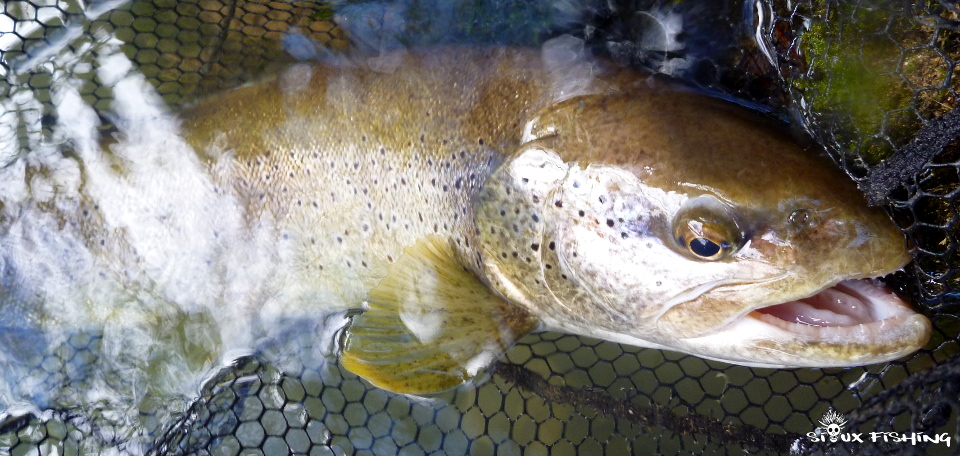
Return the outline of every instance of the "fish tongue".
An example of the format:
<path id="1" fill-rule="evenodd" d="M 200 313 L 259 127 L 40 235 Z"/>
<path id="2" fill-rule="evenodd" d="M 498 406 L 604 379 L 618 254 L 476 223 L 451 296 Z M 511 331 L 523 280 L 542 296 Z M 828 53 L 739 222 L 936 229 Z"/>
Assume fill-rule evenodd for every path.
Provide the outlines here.
<path id="1" fill-rule="evenodd" d="M 873 300 L 852 287 L 848 281 L 822 291 L 816 295 L 806 298 L 760 309 L 757 311 L 790 322 L 820 327 L 829 326 L 851 326 L 878 321 L 873 311 L 874 305 Z M 863 284 L 857 284 L 857 288 L 862 288 Z"/>

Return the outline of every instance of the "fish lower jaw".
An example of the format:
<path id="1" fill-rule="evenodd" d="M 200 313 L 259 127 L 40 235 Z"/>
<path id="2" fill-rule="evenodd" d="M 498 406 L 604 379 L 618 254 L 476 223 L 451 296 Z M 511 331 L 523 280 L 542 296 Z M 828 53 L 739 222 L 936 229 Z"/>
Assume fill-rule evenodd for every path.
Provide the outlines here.
<path id="1" fill-rule="evenodd" d="M 925 318 L 914 313 L 900 315 L 869 323 L 864 323 L 847 326 L 813 326 L 788 322 L 767 314 L 754 311 L 745 318 L 751 318 L 786 331 L 802 339 L 831 343 L 847 343 L 863 345 L 873 345 L 882 344 L 888 337 L 890 330 L 907 324 L 917 317 Z"/>
<path id="2" fill-rule="evenodd" d="M 796 334 L 825 339 L 835 339 L 831 335 L 842 336 L 851 331 L 866 334 L 882 330 L 885 321 L 899 319 L 916 314 L 904 301 L 882 284 L 871 279 L 855 279 L 840 282 L 809 297 L 757 309 L 749 313 L 748 316 Z"/>
<path id="3" fill-rule="evenodd" d="M 728 328 L 727 332 L 736 333 L 746 339 L 754 339 L 753 345 L 779 353 L 771 356 L 780 360 L 753 360 L 753 365 L 792 367 L 845 367 L 883 362 L 909 354 L 923 346 L 931 335 L 931 324 L 927 318 L 915 312 L 903 301 L 883 285 L 871 279 L 846 280 L 807 298 L 756 309 Z"/>

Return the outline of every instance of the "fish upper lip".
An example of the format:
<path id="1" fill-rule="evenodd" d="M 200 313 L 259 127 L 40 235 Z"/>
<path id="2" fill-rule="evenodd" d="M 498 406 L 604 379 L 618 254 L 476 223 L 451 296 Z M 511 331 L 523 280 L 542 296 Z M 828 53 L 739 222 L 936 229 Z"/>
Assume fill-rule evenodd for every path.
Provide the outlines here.
<path id="1" fill-rule="evenodd" d="M 853 336 L 862 337 L 880 330 L 888 324 L 916 314 L 906 303 L 885 286 L 873 279 L 848 279 L 821 290 L 812 296 L 756 309 L 750 312 L 746 316 L 777 327 L 794 334 L 821 339 L 848 339 Z"/>

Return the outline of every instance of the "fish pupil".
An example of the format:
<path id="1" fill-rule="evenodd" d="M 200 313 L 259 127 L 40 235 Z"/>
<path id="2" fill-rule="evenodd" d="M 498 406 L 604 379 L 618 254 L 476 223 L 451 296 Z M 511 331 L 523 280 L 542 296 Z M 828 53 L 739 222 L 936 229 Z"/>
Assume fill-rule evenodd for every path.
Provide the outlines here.
<path id="1" fill-rule="evenodd" d="M 689 246 L 690 251 L 700 257 L 709 258 L 713 257 L 719 253 L 721 249 L 721 246 L 714 242 L 706 238 L 700 237 L 690 239 Z"/>

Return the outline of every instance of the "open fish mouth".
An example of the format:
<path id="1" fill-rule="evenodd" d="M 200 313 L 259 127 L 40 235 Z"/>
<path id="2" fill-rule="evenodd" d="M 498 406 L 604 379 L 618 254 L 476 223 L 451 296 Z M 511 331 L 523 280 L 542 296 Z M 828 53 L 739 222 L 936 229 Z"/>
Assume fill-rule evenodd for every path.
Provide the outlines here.
<path id="1" fill-rule="evenodd" d="M 863 341 L 879 338 L 883 339 L 883 332 L 917 314 L 901 299 L 895 293 L 875 279 L 853 279 L 840 282 L 809 297 L 761 308 L 750 312 L 747 316 L 798 335 L 823 340 L 857 339 Z"/>

